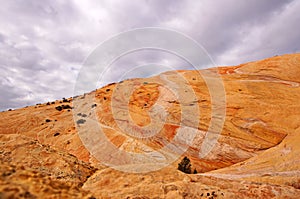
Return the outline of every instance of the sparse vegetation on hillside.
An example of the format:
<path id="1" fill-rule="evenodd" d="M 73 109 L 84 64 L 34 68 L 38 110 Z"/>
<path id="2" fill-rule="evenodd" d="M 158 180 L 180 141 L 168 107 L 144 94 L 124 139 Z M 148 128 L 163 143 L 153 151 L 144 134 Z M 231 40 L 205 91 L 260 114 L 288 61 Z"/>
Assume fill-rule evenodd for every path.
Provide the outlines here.
<path id="1" fill-rule="evenodd" d="M 64 109 L 71 109 L 73 108 L 69 105 L 63 105 L 55 107 L 56 110 L 60 111 Z"/>
<path id="2" fill-rule="evenodd" d="M 63 98 L 63 102 L 70 102 L 70 100 L 68 100 L 65 98 Z"/>

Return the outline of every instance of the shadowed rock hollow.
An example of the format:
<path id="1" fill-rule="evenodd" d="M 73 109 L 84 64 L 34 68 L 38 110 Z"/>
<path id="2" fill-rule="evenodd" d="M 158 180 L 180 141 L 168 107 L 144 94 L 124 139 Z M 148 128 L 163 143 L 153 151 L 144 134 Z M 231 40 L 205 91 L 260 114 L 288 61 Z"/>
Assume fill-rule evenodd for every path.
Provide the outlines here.
<path id="1" fill-rule="evenodd" d="M 0 156 L 1 162 L 0 197 L 14 197 L 33 198 L 37 197 L 102 198 L 219 198 L 274 198 L 297 198 L 300 194 L 300 144 L 300 53 L 275 57 L 231 67 L 222 67 L 200 71 L 170 71 L 151 78 L 126 80 L 116 84 L 109 85 L 82 96 L 0 113 Z M 139 154 L 141 158 L 152 160 L 139 165 L 145 171 L 153 169 L 158 165 L 169 165 L 161 170 L 137 174 L 119 171 L 134 170 L 136 162 L 130 159 L 129 153 Z M 192 167 L 197 169 L 198 174 L 188 175 L 177 170 L 177 164 L 185 155 L 191 159 Z M 215 136 L 217 140 L 207 155 L 199 158 L 205 137 Z M 78 132 L 84 134 L 89 133 L 91 138 L 87 143 L 93 144 L 97 152 L 92 156 L 80 139 Z M 220 134 L 210 127 L 215 118 L 223 117 L 220 110 L 226 111 L 223 128 Z M 222 91 L 215 80 L 215 74 L 220 74 L 226 96 L 225 102 L 221 95 L 212 99 L 212 92 L 218 93 Z M 187 150 L 181 155 L 165 147 L 170 142 Z M 111 150 L 106 145 L 95 147 L 104 137 L 121 153 Z M 107 162 L 120 163 L 117 170 L 107 167 Z M 103 133 L 101 138 L 99 126 Z"/>

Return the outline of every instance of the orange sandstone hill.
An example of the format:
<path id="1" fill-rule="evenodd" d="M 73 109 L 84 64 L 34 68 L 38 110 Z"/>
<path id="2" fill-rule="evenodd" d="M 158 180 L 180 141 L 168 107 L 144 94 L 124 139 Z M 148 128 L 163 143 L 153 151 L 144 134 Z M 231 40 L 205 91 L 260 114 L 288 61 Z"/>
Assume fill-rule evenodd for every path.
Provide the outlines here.
<path id="1" fill-rule="evenodd" d="M 0 198 L 159 198 L 299 198 L 300 192 L 300 54 L 290 54 L 230 67 L 222 67 L 198 71 L 170 71 L 150 78 L 126 80 L 122 82 L 111 84 L 81 96 L 0 113 Z M 198 174 L 186 174 L 176 169 L 177 165 L 185 155 L 191 160 L 192 168 L 197 170 Z"/>

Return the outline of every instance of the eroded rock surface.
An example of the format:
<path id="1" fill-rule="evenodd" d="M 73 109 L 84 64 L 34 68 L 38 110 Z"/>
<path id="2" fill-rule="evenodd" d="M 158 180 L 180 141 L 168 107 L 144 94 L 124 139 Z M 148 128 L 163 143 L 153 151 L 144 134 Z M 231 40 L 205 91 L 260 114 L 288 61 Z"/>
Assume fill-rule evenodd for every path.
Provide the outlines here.
<path id="1" fill-rule="evenodd" d="M 127 80 L 119 83 L 109 85 L 82 96 L 0 113 L 0 152 L 1 166 L 0 197 L 47 198 L 64 197 L 75 198 L 239 198 L 297 198 L 300 194 L 300 146 L 300 54 L 294 54 L 274 57 L 233 67 L 222 67 L 201 71 L 170 71 L 151 78 Z M 191 159 L 192 167 L 197 169 L 198 174 L 188 175 L 177 170 L 177 164 L 185 155 Z M 142 158 L 144 162 L 140 166 L 143 171 L 154 170 L 150 172 L 135 174 L 121 171 L 132 171 Z M 224 118 L 220 135 L 212 125 L 217 120 L 221 125 Z M 113 146 L 114 150 L 105 146 L 96 146 L 105 139 Z M 213 144 L 211 149 L 203 146 L 207 136 Z M 169 142 L 180 147 L 175 150 L 165 147 Z M 119 164 L 118 170 L 107 167 L 107 163 Z M 90 141 L 81 140 L 79 135 L 90 135 Z M 93 154 L 85 147 L 86 142 L 92 144 Z M 157 165 L 169 165 L 155 172 Z M 212 92 L 221 93 L 225 91 L 226 99 Z M 221 89 L 216 77 L 222 80 L 224 87 Z M 139 159 L 132 159 L 131 153 L 138 154 Z M 222 119 L 222 110 L 227 114 Z M 206 150 L 208 154 L 198 156 Z"/>

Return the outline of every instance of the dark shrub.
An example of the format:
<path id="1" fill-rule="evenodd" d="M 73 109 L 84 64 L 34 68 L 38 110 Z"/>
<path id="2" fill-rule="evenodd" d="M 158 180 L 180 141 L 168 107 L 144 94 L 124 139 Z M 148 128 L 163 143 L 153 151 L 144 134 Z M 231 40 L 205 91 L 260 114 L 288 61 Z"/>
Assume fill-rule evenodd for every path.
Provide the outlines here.
<path id="1" fill-rule="evenodd" d="M 65 98 L 63 98 L 63 102 L 70 102 Z"/>
<path id="2" fill-rule="evenodd" d="M 46 105 L 50 105 L 50 102 L 47 102 Z"/>
<path id="3" fill-rule="evenodd" d="M 97 104 L 94 104 L 90 107 L 93 108 L 97 106 Z"/>
<path id="4" fill-rule="evenodd" d="M 71 109 L 73 108 L 69 105 L 60 105 L 62 106 L 58 106 L 55 108 L 59 111 L 60 111 L 64 109 Z"/>
<path id="5" fill-rule="evenodd" d="M 79 121 L 78 119 L 76 123 L 79 124 L 83 124 L 87 121 L 83 119 L 79 119 Z"/>
<path id="6" fill-rule="evenodd" d="M 59 134 L 61 133 L 57 132 L 53 135 L 56 136 L 61 135 Z"/>
<path id="7" fill-rule="evenodd" d="M 44 120 L 47 122 L 51 122 L 51 120 L 49 119 Z"/>
<path id="8" fill-rule="evenodd" d="M 71 109 L 73 108 L 69 105 L 61 105 L 63 109 Z"/>
<path id="9" fill-rule="evenodd" d="M 180 163 L 178 165 L 178 170 L 179 170 L 185 173 L 190 174 L 191 174 L 191 164 L 189 158 L 185 157 L 184 157 Z"/>
<path id="10" fill-rule="evenodd" d="M 63 108 L 60 106 L 55 107 L 56 110 L 61 111 Z"/>

